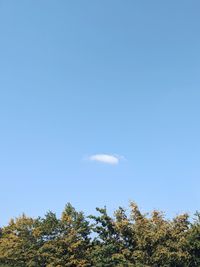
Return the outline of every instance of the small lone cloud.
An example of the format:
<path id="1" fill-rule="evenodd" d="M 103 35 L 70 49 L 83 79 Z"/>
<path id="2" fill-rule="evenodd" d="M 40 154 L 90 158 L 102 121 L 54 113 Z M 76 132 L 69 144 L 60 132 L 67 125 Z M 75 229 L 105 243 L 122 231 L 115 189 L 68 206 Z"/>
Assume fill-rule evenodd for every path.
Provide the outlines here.
<path id="1" fill-rule="evenodd" d="M 115 165 L 119 164 L 120 160 L 124 158 L 122 157 L 117 155 L 103 154 L 94 154 L 96 155 L 92 155 L 87 158 L 91 161 L 94 161 L 103 163 L 113 165 Z"/>

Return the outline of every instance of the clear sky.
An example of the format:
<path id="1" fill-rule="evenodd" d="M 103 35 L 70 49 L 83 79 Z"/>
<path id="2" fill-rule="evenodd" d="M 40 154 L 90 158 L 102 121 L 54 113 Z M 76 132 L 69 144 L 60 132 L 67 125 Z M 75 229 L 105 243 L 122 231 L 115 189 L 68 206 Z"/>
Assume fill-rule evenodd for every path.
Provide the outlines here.
<path id="1" fill-rule="evenodd" d="M 6 224 L 10 217 L 17 216 L 24 212 L 32 216 L 43 215 L 49 208 L 59 214 L 67 202 L 71 202 L 77 209 L 83 210 L 88 214 L 95 211 L 95 207 L 106 205 L 111 212 L 120 205 L 126 207 L 131 199 L 136 201 L 143 210 L 147 211 L 155 208 L 166 211 L 169 217 L 185 210 L 192 213 L 200 208 L 200 39 L 200 0 L 185 1 L 135 0 L 70 1 L 32 0 L 0 0 L 0 179 L 1 183 L 0 196 L 0 224 Z M 101 154 L 108 154 L 103 164 Z"/>

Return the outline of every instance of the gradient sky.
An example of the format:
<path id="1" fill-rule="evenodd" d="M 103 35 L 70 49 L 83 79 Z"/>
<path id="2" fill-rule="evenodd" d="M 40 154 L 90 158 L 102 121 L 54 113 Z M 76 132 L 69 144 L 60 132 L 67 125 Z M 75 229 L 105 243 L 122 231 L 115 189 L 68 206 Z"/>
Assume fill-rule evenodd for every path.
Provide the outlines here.
<path id="1" fill-rule="evenodd" d="M 135 200 L 144 211 L 149 211 L 155 208 L 166 211 L 168 217 L 184 211 L 192 213 L 200 208 L 200 60 L 200 2 L 196 0 L 189 1 L 131 0 L 72 1 L 30 0 L 0 0 L 0 179 L 1 183 L 0 196 L 0 225 L 7 223 L 10 217 L 17 216 L 24 212 L 32 216 L 42 215 L 50 209 L 60 214 L 66 203 L 70 202 L 78 209 L 84 210 L 88 214 L 95 211 L 95 207 L 106 205 L 111 212 L 120 205 L 126 207 L 130 200 Z M 96 154 L 120 155 L 118 164 L 101 163 L 89 159 Z"/>

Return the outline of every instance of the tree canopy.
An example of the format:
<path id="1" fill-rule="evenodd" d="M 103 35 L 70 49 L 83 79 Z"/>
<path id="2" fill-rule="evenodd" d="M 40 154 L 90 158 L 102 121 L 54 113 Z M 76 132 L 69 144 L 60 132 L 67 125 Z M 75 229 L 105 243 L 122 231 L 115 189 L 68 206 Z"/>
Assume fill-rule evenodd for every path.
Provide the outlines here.
<path id="1" fill-rule="evenodd" d="M 164 213 L 155 210 L 148 214 L 142 213 L 136 204 L 131 202 L 128 212 L 120 206 L 115 212 L 113 216 L 109 215 L 106 208 L 97 208 L 98 215 L 85 216 L 83 212 L 79 212 L 69 203 L 66 205 L 60 218 L 57 218 L 56 214 L 52 212 L 48 212 L 44 217 L 32 218 L 25 215 L 10 220 L 9 224 L 0 229 L 0 266 L 3 267 L 13 266 L 18 267 L 61 267 L 65 266 L 78 267 L 87 267 L 91 266 L 102 267 L 122 266 L 126 267 L 193 267 L 200 266 L 200 214 L 196 212 L 194 220 L 190 220 L 188 214 L 182 214 L 170 220 L 165 218 Z"/>

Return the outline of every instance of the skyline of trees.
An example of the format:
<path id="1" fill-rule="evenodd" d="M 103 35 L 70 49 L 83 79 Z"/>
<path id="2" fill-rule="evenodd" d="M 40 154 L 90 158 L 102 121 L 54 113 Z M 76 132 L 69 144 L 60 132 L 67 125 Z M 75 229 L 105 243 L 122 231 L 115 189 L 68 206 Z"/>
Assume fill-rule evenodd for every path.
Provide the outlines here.
<path id="1" fill-rule="evenodd" d="M 65 207 L 59 219 L 54 212 L 49 211 L 44 217 L 32 218 L 22 214 L 19 218 L 11 219 L 8 224 L 0 229 L 0 266 L 31 267 L 41 267 L 46 266 L 51 267 L 55 267 L 69 266 L 74 267 L 78 266 L 83 267 L 91 266 L 102 267 L 122 266 L 133 267 L 193 267 L 200 266 L 200 214 L 196 212 L 194 221 L 191 221 L 187 213 L 179 215 L 170 220 L 165 218 L 164 213 L 153 209 L 151 213 L 142 213 L 135 202 L 131 202 L 128 211 L 121 207 L 116 210 L 113 216 L 109 215 L 106 208 L 97 208 L 98 215 L 85 216 L 83 212 L 78 212 L 69 202 Z"/>

